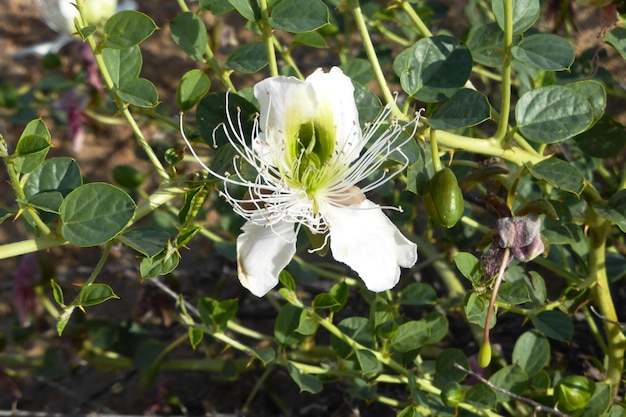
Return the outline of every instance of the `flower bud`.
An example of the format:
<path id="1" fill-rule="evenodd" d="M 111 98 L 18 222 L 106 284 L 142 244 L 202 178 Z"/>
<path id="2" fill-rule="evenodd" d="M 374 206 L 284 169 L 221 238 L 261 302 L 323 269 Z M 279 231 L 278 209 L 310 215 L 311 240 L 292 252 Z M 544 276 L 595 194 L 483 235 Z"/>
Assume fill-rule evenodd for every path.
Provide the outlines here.
<path id="1" fill-rule="evenodd" d="M 555 389 L 555 396 L 558 402 L 558 409 L 568 413 L 572 413 L 585 407 L 591 398 L 595 390 L 595 382 L 583 376 L 573 375 L 564 378 L 560 380 Z"/>
<path id="2" fill-rule="evenodd" d="M 458 184 L 457 179 L 451 169 L 446 168 L 434 174 L 436 175 L 425 185 L 423 197 L 423 202 L 428 215 L 439 225 L 449 228 L 455 225 L 459 221 L 463 214 L 464 208 L 464 203 L 462 191 Z"/>

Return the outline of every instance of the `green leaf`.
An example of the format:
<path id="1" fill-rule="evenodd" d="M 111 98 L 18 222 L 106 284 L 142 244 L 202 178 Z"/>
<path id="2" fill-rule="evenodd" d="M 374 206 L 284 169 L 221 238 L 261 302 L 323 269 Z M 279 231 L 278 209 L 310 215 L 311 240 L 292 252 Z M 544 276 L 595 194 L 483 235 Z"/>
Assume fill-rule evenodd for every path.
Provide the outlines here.
<path id="1" fill-rule="evenodd" d="M 602 416 L 611 403 L 611 390 L 609 385 L 605 383 L 596 383 L 596 387 L 591 398 L 585 406 L 580 414 L 576 413 L 577 417 L 589 417 Z"/>
<path id="2" fill-rule="evenodd" d="M 289 346 L 297 344 L 304 339 L 304 336 L 296 331 L 298 329 L 300 322 L 300 317 L 302 309 L 290 304 L 285 304 L 280 310 L 275 321 L 274 333 L 278 343 Z"/>
<path id="3" fill-rule="evenodd" d="M 542 335 L 536 332 L 530 331 L 522 334 L 516 341 L 512 355 L 512 362 L 518 365 L 525 370 L 528 376 L 532 376 L 536 374 L 548 364 L 550 357 L 550 346 L 548 340 Z"/>
<path id="4" fill-rule="evenodd" d="M 496 392 L 492 389 L 486 385 L 482 384 L 476 384 L 469 389 L 466 393 L 464 398 L 464 402 L 471 404 L 477 407 L 482 410 L 486 409 L 486 410 L 495 408 L 497 403 L 497 399 Z"/>
<path id="5" fill-rule="evenodd" d="M 282 0 L 273 8 L 269 22 L 272 27 L 278 29 L 294 33 L 313 31 L 325 25 L 329 22 L 329 12 L 327 7 L 322 0 Z"/>
<path id="6" fill-rule="evenodd" d="M 318 323 L 313 319 L 308 311 L 303 309 L 300 315 L 298 328 L 295 330 L 299 333 L 303 335 L 308 336 L 314 335 L 318 327 Z"/>
<path id="7" fill-rule="evenodd" d="M 406 352 L 420 348 L 428 342 L 430 335 L 430 327 L 423 321 L 410 321 L 399 326 L 395 335 L 391 340 L 392 347 L 399 352 Z"/>
<path id="8" fill-rule="evenodd" d="M 416 306 L 423 305 L 433 305 L 437 300 L 437 296 L 435 290 L 431 285 L 424 283 L 412 283 L 402 289 L 399 295 L 399 302 L 403 305 L 412 305 Z"/>
<path id="9" fill-rule="evenodd" d="M 76 307 L 72 305 L 65 308 L 63 310 L 56 325 L 57 335 L 61 336 L 64 330 L 67 325 L 72 314 L 75 308 Z"/>
<path id="10" fill-rule="evenodd" d="M 264 43 L 260 41 L 254 41 L 243 45 L 231 53 L 224 64 L 225 68 L 249 74 L 258 72 L 268 64 L 267 54 Z"/>
<path id="11" fill-rule="evenodd" d="M 106 46 L 116 49 L 125 49 L 139 44 L 151 35 L 158 28 L 151 18 L 143 13 L 132 10 L 126 10 L 115 14 L 106 21 L 104 28 L 104 41 Z"/>
<path id="12" fill-rule="evenodd" d="M 449 326 L 448 321 L 444 315 L 437 312 L 428 313 L 423 319 L 419 320 L 423 322 L 429 327 L 429 337 L 425 344 L 432 345 L 437 343 L 443 339 L 446 335 L 448 331 Z"/>
<path id="13" fill-rule="evenodd" d="M 621 190 L 610 198 L 606 206 L 593 205 L 593 209 L 600 215 L 619 227 L 622 231 L 626 233 L 626 190 Z"/>
<path id="14" fill-rule="evenodd" d="M 469 77 L 472 67 L 472 57 L 468 48 L 453 37 L 441 35 L 421 39 L 409 48 L 400 53 L 393 63 L 394 72 L 399 76 L 402 87 L 404 91 L 420 100 L 428 102 L 435 102 L 444 100 L 450 97 L 458 90 L 464 86 Z"/>
<path id="15" fill-rule="evenodd" d="M 152 258 L 162 251 L 167 246 L 169 235 L 166 231 L 155 227 L 140 227 L 125 231 L 123 234 L 117 237 L 122 243 L 149 258 Z"/>
<path id="16" fill-rule="evenodd" d="M 543 311 L 531 317 L 531 320 L 534 326 L 546 336 L 553 339 L 564 342 L 569 343 L 573 335 L 574 329 L 571 319 L 565 314 L 559 311 L 550 310 L 552 311 Z"/>
<path id="17" fill-rule="evenodd" d="M 191 327 L 189 327 L 188 330 L 188 334 L 191 346 L 195 350 L 198 345 L 200 344 L 203 339 L 204 335 L 203 331 L 199 329 Z"/>
<path id="18" fill-rule="evenodd" d="M 612 46 L 621 55 L 623 59 L 626 59 L 626 28 L 619 26 L 621 27 L 616 27 L 606 34 L 605 38 L 605 42 Z"/>
<path id="19" fill-rule="evenodd" d="M 466 369 L 470 369 L 469 360 L 462 350 L 455 348 L 450 348 L 444 350 L 441 354 L 436 357 L 435 368 L 436 372 L 435 381 L 436 386 L 441 387 L 445 386 L 450 382 L 459 382 L 465 378 L 467 374 L 462 370 L 455 367 L 454 364 L 458 364 Z"/>
<path id="20" fill-rule="evenodd" d="M 28 123 L 20 137 L 16 147 L 15 152 L 11 157 L 11 161 L 15 166 L 16 171 L 23 174 L 31 172 L 41 165 L 47 155 L 48 151 L 51 146 L 51 136 L 44 122 L 39 118 Z"/>
<path id="21" fill-rule="evenodd" d="M 367 379 L 371 379 L 376 377 L 382 373 L 383 369 L 382 364 L 378 360 L 376 356 L 371 352 L 367 350 L 361 349 L 356 349 L 355 352 L 358 364 L 362 372 L 363 377 Z"/>
<path id="22" fill-rule="evenodd" d="M 229 12 L 235 8 L 228 1 L 220 0 L 199 0 L 200 7 L 202 10 L 209 11 L 216 15 L 223 14 Z"/>
<path id="23" fill-rule="evenodd" d="M 581 150 L 588 156 L 599 158 L 608 158 L 620 154 L 626 145 L 626 126 L 620 123 L 611 116 L 604 114 L 596 124 L 588 130 L 574 137 L 573 139 Z"/>
<path id="24" fill-rule="evenodd" d="M 457 268 L 465 278 L 466 278 L 474 285 L 479 285 L 483 278 L 482 270 L 479 262 L 477 258 L 473 255 L 469 253 L 465 252 L 460 252 L 455 255 L 453 259 Z"/>
<path id="25" fill-rule="evenodd" d="M 123 164 L 121 165 L 117 165 L 113 168 L 112 173 L 113 180 L 119 185 L 125 188 L 129 189 L 133 189 L 137 188 L 145 181 L 146 177 L 145 175 L 132 166 Z"/>
<path id="26" fill-rule="evenodd" d="M 102 53 L 105 65 L 115 87 L 119 88 L 129 82 L 138 78 L 143 64 L 141 52 L 139 46 L 136 45 L 131 47 L 122 49 L 105 48 Z"/>
<path id="27" fill-rule="evenodd" d="M 467 298 L 464 308 L 466 316 L 469 322 L 477 325 L 483 328 L 485 327 L 486 317 L 488 310 L 488 304 L 483 298 L 479 296 L 475 293 L 471 293 Z M 497 315 L 493 314 L 490 325 L 490 329 L 494 327 L 496 323 L 497 319 Z"/>
<path id="28" fill-rule="evenodd" d="M 354 96 L 358 111 L 359 122 L 362 127 L 376 118 L 380 114 L 382 107 L 380 100 L 373 92 L 362 85 L 353 81 L 354 91 Z"/>
<path id="29" fill-rule="evenodd" d="M 208 76 L 201 70 L 194 69 L 184 74 L 178 87 L 176 94 L 176 102 L 183 112 L 187 111 L 194 107 L 209 90 L 211 84 Z"/>
<path id="30" fill-rule="evenodd" d="M 516 0 L 513 4 L 513 33 L 516 34 L 522 33 L 531 28 L 539 16 L 541 9 L 541 5 L 539 0 Z M 492 8 L 497 22 L 503 31 L 505 26 L 504 7 L 504 0 L 494 0 L 492 3 Z"/>
<path id="31" fill-rule="evenodd" d="M 361 85 L 365 85 L 374 79 L 374 73 L 372 67 L 368 60 L 360 58 L 355 58 L 347 61 L 340 65 L 340 67 L 344 74 L 351 78 L 352 81 L 357 83 Z"/>
<path id="32" fill-rule="evenodd" d="M 192 59 L 199 62 L 203 62 L 208 40 L 207 34 L 207 30 L 202 19 L 193 13 L 189 12 L 182 12 L 170 21 L 170 28 L 172 37 L 175 43 Z"/>
<path id="33" fill-rule="evenodd" d="M 158 103 L 158 93 L 153 83 L 145 78 L 138 78 L 127 82 L 120 87 L 116 92 L 117 96 L 122 100 L 138 107 L 148 108 L 155 107 Z"/>
<path id="34" fill-rule="evenodd" d="M 100 245 L 116 237 L 128 224 L 134 215 L 136 206 L 131 197 L 123 191 L 112 185 L 104 183 L 90 183 L 76 188 L 67 195 L 60 208 L 60 213 L 62 224 L 61 233 L 64 238 L 74 244 L 83 247 Z"/>
<path id="35" fill-rule="evenodd" d="M 180 261 L 180 256 L 174 247 L 173 248 L 169 243 L 167 249 L 162 251 L 152 258 L 143 258 L 140 264 L 140 274 L 143 279 L 149 279 L 169 274 L 177 267 Z"/>
<path id="36" fill-rule="evenodd" d="M 214 327 L 222 331 L 226 328 L 228 321 L 234 316 L 238 309 L 238 300 L 234 299 L 230 299 L 221 301 L 216 300 L 209 297 L 203 297 L 198 302 L 198 310 L 203 323 L 210 328 Z"/>
<path id="37" fill-rule="evenodd" d="M 74 159 L 66 157 L 59 157 L 57 158 L 51 158 L 46 160 L 29 175 L 23 189 L 26 197 L 29 199 L 37 194 L 44 192 L 55 191 L 59 192 L 62 196 L 66 196 L 69 192 L 82 185 L 83 182 L 79 166 Z"/>
<path id="38" fill-rule="evenodd" d="M 6 220 L 7 219 L 13 216 L 13 214 L 14 213 L 10 212 L 4 208 L 0 207 L 0 224 Z"/>
<path id="39" fill-rule="evenodd" d="M 563 141 L 588 129 L 593 121 L 593 110 L 588 100 L 572 89 L 565 86 L 559 86 L 555 85 L 532 90 L 522 96 L 516 106 L 515 113 L 518 126 L 522 134 L 531 141 L 548 144 Z"/>
<path id="40" fill-rule="evenodd" d="M 497 23 L 489 23 L 489 24 L 477 26 L 471 26 L 466 46 L 470 49 L 473 60 L 480 64 L 491 67 L 501 67 L 503 58 L 502 51 L 502 46 L 504 42 L 504 35 Z"/>
<path id="41" fill-rule="evenodd" d="M 95 283 L 82 288 L 72 305 L 81 306 L 92 306 L 100 304 L 110 299 L 119 299 L 119 297 L 115 294 L 110 286 L 100 283 Z"/>
<path id="42" fill-rule="evenodd" d="M 536 34 L 524 38 L 521 42 L 512 48 L 512 54 L 515 59 L 532 68 L 549 71 L 557 71 L 569 69 L 574 61 L 575 57 L 575 53 L 570 43 L 560 36 L 551 34 Z"/>
<path id="43" fill-rule="evenodd" d="M 344 334 L 364 346 L 369 348 L 373 347 L 373 339 L 370 330 L 369 320 L 363 317 L 350 317 L 341 321 L 337 326 Z M 348 357 L 353 352 L 351 347 L 340 339 L 333 335 L 331 338 L 331 347 L 337 354 L 344 358 Z"/>
<path id="44" fill-rule="evenodd" d="M 205 143 L 213 145 L 214 143 L 219 149 L 224 144 L 226 149 L 233 149 L 221 127 L 227 116 L 226 103 L 228 100 L 228 112 L 235 124 L 241 122 L 243 133 L 252 132 L 253 124 L 257 111 L 256 107 L 246 99 L 237 94 L 220 92 L 206 95 L 200 102 L 196 110 L 196 122 L 200 133 Z M 232 157 L 226 158 L 225 163 L 232 166 Z"/>
<path id="45" fill-rule="evenodd" d="M 302 392 L 308 392 L 313 394 L 317 394 L 323 389 L 323 385 L 321 381 L 318 377 L 311 375 L 302 373 L 299 369 L 290 362 L 287 362 L 287 369 L 290 376 L 299 387 Z"/>
<path id="46" fill-rule="evenodd" d="M 261 19 L 261 15 L 258 0 L 227 0 L 243 17 L 252 22 L 257 21 Z"/>
<path id="47" fill-rule="evenodd" d="M 575 91 L 587 99 L 592 108 L 594 121 L 598 121 L 603 117 L 606 106 L 606 101 L 607 101 L 605 88 L 600 82 L 593 80 L 584 80 L 565 85 L 569 88 Z"/>
<path id="48" fill-rule="evenodd" d="M 514 305 L 521 304 L 531 301 L 529 291 L 527 285 L 522 281 L 517 281 L 513 282 L 506 282 L 502 283 L 497 295 L 498 300 L 506 303 Z"/>
<path id="49" fill-rule="evenodd" d="M 540 162 L 534 165 L 529 167 L 530 172 L 532 176 L 540 180 L 544 180 L 556 188 L 572 193 L 578 196 L 582 191 L 584 187 L 584 177 L 580 169 L 570 163 L 554 157 Z"/>
<path id="50" fill-rule="evenodd" d="M 50 280 L 54 299 L 57 304 L 62 307 L 65 307 L 64 300 L 63 290 L 62 289 L 57 282 L 52 279 Z"/>
<path id="51" fill-rule="evenodd" d="M 491 107 L 486 96 L 474 90 L 464 88 L 459 90 L 439 108 L 434 113 L 426 122 L 430 126 L 434 128 L 443 130 L 474 126 L 487 120 L 491 117 Z"/>
<path id="52" fill-rule="evenodd" d="M 292 40 L 292 45 L 301 45 L 315 48 L 324 49 L 328 48 L 328 44 L 323 36 L 316 32 L 305 32 L 301 33 L 297 33 Z"/>
<path id="53" fill-rule="evenodd" d="M 59 214 L 58 213 L 61 205 L 63 201 L 63 195 L 57 191 L 48 191 L 46 192 L 42 192 L 31 197 L 27 201 L 30 206 L 35 208 L 46 212 Z"/>
<path id="54" fill-rule="evenodd" d="M 505 367 L 499 370 L 489 378 L 489 381 L 496 386 L 504 389 L 515 394 L 521 395 L 525 389 L 528 383 L 528 376 L 522 368 L 516 364 L 513 364 Z M 510 396 L 500 391 L 496 391 L 496 394 L 498 402 L 505 402 L 511 400 Z"/>

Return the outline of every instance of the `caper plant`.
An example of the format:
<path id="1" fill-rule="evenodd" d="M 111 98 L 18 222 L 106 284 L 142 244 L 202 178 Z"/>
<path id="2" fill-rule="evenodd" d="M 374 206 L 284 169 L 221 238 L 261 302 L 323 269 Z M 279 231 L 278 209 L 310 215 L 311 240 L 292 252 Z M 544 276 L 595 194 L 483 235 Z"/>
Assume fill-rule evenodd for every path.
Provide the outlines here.
<path id="1" fill-rule="evenodd" d="M 123 10 L 94 23 L 80 0 L 72 26 L 93 57 L 114 115 L 110 119 L 129 126 L 137 145 L 151 164 L 154 187 L 148 187 L 144 176 L 128 165 L 115 170 L 116 184 L 84 181 L 76 158 L 47 156 L 54 133 L 46 119 L 30 120 L 20 138 L 1 137 L 0 152 L 14 195 L 14 203 L 0 210 L 1 221 L 25 221 L 33 237 L 0 245 L 1 260 L 65 245 L 102 248 L 101 260 L 75 295 L 53 278 L 49 290 L 38 293 L 61 336 L 77 314 L 91 314 L 91 307 L 117 297 L 115 288 L 98 280 L 114 244 L 120 243 L 139 258 L 136 280 L 153 280 L 177 302 L 176 319 L 183 329 L 181 337 L 155 354 L 146 382 L 184 345 L 228 347 L 237 352 L 237 361 L 216 356 L 196 370 L 211 373 L 233 372 L 236 379 L 250 372 L 271 373 L 283 368 L 301 391 L 323 396 L 325 386 L 341 381 L 347 396 L 379 403 L 398 415 L 532 415 L 625 416 L 624 392 L 625 314 L 615 300 L 626 276 L 626 145 L 623 106 L 609 107 L 610 98 L 623 99 L 626 94 L 603 67 L 604 59 L 575 53 L 570 36 L 559 27 L 549 30 L 539 0 L 471 2 L 465 27 L 438 18 L 429 3 L 407 0 L 201 0 L 192 6 L 177 0 L 180 11 L 167 25 L 172 42 L 195 68 L 181 75 L 175 97 L 178 110 L 161 104 L 155 82 L 141 77 L 143 47 L 157 28 L 153 18 L 137 10 Z M 238 319 L 239 298 L 184 296 L 169 289 L 159 277 L 175 275 L 186 246 L 193 251 L 220 251 L 237 272 L 222 283 L 275 309 L 273 334 Z M 567 350 L 576 332 L 583 332 L 602 354 L 593 360 L 596 371 L 592 376 L 554 363 L 554 350 Z M 602 4 L 604 21 L 597 47 L 616 51 L 615 59 L 626 59 L 626 30 L 616 5 Z M 219 20 L 230 14 L 244 19 L 249 41 L 226 54 L 219 45 L 219 26 L 206 27 L 204 15 Z M 145 132 L 149 122 L 170 132 L 167 151 L 160 153 Z M 80 355 L 93 365 L 124 353 L 99 351 L 86 344 Z M 161 212 L 176 213 L 175 229 L 138 223 Z M 511 337 L 501 341 L 499 327 L 510 318 L 520 318 Z M 470 344 L 455 346 L 450 323 L 467 334 Z M 218 212 L 224 222 L 202 227 L 207 211 Z M 573 315 L 581 312 L 586 326 L 574 328 Z M 131 361 L 109 360 L 107 366 L 125 368 Z M 260 386 L 256 386 L 242 409 L 246 410 Z"/>

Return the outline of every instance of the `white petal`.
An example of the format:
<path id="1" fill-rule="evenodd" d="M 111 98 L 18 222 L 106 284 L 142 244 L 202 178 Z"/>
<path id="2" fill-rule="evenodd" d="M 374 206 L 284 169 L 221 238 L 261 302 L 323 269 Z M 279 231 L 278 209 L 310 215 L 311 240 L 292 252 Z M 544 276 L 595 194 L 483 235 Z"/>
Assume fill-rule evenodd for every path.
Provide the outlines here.
<path id="1" fill-rule="evenodd" d="M 400 275 L 400 267 L 411 268 L 417 260 L 417 249 L 416 245 L 404 237 L 384 213 L 378 205 L 369 200 L 365 200 L 359 204 L 339 207 L 327 205 L 320 209 L 329 224 L 330 234 L 330 247 L 334 258 L 350 266 L 360 277 L 371 291 L 379 292 L 392 288 L 398 282 Z"/>
<path id="2" fill-rule="evenodd" d="M 363 146 L 357 108 L 354 97 L 354 87 L 350 78 L 345 75 L 339 67 L 333 67 L 328 73 L 324 73 L 321 69 L 316 70 L 305 80 L 312 85 L 318 100 L 322 108 L 327 107 L 332 109 L 333 118 L 335 126 L 335 136 L 337 141 L 336 152 L 342 152 L 346 157 L 345 162 L 348 163 L 357 158 Z"/>
<path id="3" fill-rule="evenodd" d="M 242 228 L 243 233 L 237 238 L 238 277 L 242 285 L 255 295 L 261 297 L 273 288 L 278 282 L 278 276 L 291 260 L 296 250 L 296 237 L 293 223 L 281 222 L 271 226 L 261 226 L 248 221 Z"/>

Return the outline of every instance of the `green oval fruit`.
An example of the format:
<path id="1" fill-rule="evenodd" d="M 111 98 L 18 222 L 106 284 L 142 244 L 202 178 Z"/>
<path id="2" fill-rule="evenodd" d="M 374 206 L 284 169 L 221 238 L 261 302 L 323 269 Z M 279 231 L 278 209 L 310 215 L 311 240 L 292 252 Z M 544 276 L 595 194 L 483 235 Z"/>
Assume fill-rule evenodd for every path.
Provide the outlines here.
<path id="1" fill-rule="evenodd" d="M 131 189 L 137 188 L 140 185 L 145 181 L 145 176 L 140 172 L 133 167 L 126 165 L 118 165 L 113 168 L 112 172 L 114 181 L 123 187 Z"/>
<path id="2" fill-rule="evenodd" d="M 449 228 L 453 226 L 459 221 L 463 214 L 464 208 L 464 203 L 462 191 L 458 184 L 457 179 L 451 169 L 445 168 L 435 174 L 431 180 L 424 186 L 423 202 L 428 215 L 439 225 Z"/>
<path id="3" fill-rule="evenodd" d="M 591 398 L 595 390 L 595 382 L 583 376 L 576 375 L 566 377 L 560 380 L 555 388 L 555 396 L 558 402 L 558 408 L 563 411 L 568 413 L 572 413 L 585 407 Z"/>

